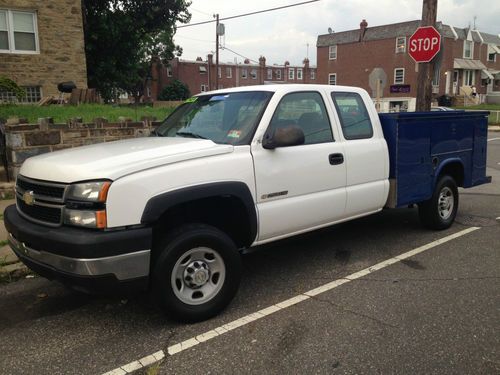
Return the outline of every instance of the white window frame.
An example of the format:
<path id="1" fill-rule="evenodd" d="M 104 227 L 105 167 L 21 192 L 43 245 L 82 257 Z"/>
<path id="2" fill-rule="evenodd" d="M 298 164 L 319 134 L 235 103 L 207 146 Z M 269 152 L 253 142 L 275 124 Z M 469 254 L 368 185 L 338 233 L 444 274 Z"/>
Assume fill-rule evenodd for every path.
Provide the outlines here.
<path id="1" fill-rule="evenodd" d="M 0 49 L 0 53 L 23 54 L 40 54 L 39 45 L 39 37 L 37 19 L 37 11 L 15 10 L 0 8 L 0 10 L 6 13 L 7 32 L 7 36 L 9 45 L 9 49 Z M 32 15 L 33 21 L 33 25 L 35 40 L 35 51 L 19 50 L 15 49 L 13 14 L 15 13 L 27 13 Z"/>
<path id="2" fill-rule="evenodd" d="M 276 76 L 277 81 L 278 80 L 282 80 L 282 71 L 281 69 L 277 69 L 275 72 Z"/>
<path id="3" fill-rule="evenodd" d="M 328 76 L 328 84 L 331 85 L 337 85 L 337 73 L 330 73 Z"/>
<path id="4" fill-rule="evenodd" d="M 268 68 L 267 71 L 267 78 L 268 80 L 272 80 L 273 78 L 273 72 L 272 68 Z"/>
<path id="5" fill-rule="evenodd" d="M 289 68 L 288 75 L 288 79 L 290 80 L 294 80 L 295 78 L 294 79 L 295 75 L 295 69 L 293 68 Z"/>
<path id="6" fill-rule="evenodd" d="M 256 68 L 252 68 L 250 71 L 250 75 L 253 80 L 254 78 L 254 80 L 258 78 L 258 72 Z"/>
<path id="7" fill-rule="evenodd" d="M 475 71 L 473 70 L 464 70 L 463 73 L 463 86 L 471 86 L 475 85 Z M 469 76 L 470 80 L 470 84 L 468 81 L 467 76 Z"/>
<path id="8" fill-rule="evenodd" d="M 496 62 L 496 56 L 497 54 L 495 52 L 491 53 L 490 54 L 488 49 L 487 48 L 487 53 L 486 60 L 489 62 Z M 493 55 L 493 59 L 490 59 L 490 55 Z"/>
<path id="9" fill-rule="evenodd" d="M 219 80 L 221 77 L 222 79 L 222 68 L 223 67 L 219 66 L 217 72 Z"/>
<path id="10" fill-rule="evenodd" d="M 329 60 L 333 60 L 337 59 L 337 45 L 333 45 L 329 46 Z"/>
<path id="11" fill-rule="evenodd" d="M 242 68 L 241 74 L 241 78 L 244 79 L 248 79 L 248 72 L 247 68 Z"/>
<path id="12" fill-rule="evenodd" d="M 395 68 L 394 71 L 394 79 L 393 81 L 395 85 L 400 84 L 404 84 L 405 80 L 405 68 Z M 402 76 L 400 80 L 397 79 L 397 71 L 402 71 Z"/>
<path id="13" fill-rule="evenodd" d="M 463 58 L 466 59 L 473 59 L 474 53 L 474 42 L 470 40 L 464 40 L 463 49 Z M 469 43 L 470 43 L 470 56 L 466 56 L 466 44 Z"/>
<path id="14" fill-rule="evenodd" d="M 303 80 L 303 69 L 301 68 L 297 68 L 297 80 Z"/>
<path id="15" fill-rule="evenodd" d="M 395 51 L 396 54 L 401 53 L 405 53 L 406 51 L 406 37 L 404 36 L 400 36 L 396 38 L 396 42 Z M 400 40 L 402 40 L 405 42 L 401 43 L 400 44 Z"/>
<path id="16" fill-rule="evenodd" d="M 315 69 L 311 69 L 310 72 L 310 78 L 311 80 L 315 80 L 316 78 L 316 71 Z"/>
<path id="17" fill-rule="evenodd" d="M 200 92 L 206 92 L 207 90 L 207 86 L 205 84 L 201 84 L 200 88 Z"/>
<path id="18" fill-rule="evenodd" d="M 232 78 L 232 67 L 226 67 L 226 78 Z M 228 73 L 229 71 L 229 75 Z"/>

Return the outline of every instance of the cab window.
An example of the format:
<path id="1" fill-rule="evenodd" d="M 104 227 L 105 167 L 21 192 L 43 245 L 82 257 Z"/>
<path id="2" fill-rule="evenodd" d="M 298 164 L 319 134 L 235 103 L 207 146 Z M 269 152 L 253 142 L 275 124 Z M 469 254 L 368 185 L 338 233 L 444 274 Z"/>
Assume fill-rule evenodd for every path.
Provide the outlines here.
<path id="1" fill-rule="evenodd" d="M 281 100 L 274 114 L 268 130 L 274 130 L 291 126 L 297 126 L 301 128 L 304 133 L 305 139 L 305 144 L 312 144 L 329 142 L 333 141 L 332 129 L 322 97 L 318 92 L 298 92 L 285 95 Z"/>
<path id="2" fill-rule="evenodd" d="M 361 97 L 358 93 L 344 92 L 332 92 L 331 95 L 340 120 L 343 133 L 345 139 L 351 140 L 371 138 L 373 135 L 373 130 L 369 115 Z"/>

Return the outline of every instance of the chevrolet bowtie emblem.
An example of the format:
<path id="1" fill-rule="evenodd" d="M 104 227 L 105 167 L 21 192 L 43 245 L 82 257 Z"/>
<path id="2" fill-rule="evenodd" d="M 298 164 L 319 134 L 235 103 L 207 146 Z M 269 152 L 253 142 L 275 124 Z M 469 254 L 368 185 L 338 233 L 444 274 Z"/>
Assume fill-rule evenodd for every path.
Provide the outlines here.
<path id="1" fill-rule="evenodd" d="M 23 195 L 23 201 L 24 201 L 26 205 L 32 206 L 34 203 L 35 202 L 34 193 L 33 191 L 26 191 Z"/>

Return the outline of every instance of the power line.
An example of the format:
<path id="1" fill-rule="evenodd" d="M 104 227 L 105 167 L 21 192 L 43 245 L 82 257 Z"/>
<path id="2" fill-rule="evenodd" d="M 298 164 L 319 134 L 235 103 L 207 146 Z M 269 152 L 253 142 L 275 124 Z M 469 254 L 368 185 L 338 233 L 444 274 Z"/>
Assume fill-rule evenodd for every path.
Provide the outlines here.
<path id="1" fill-rule="evenodd" d="M 306 1 L 279 7 L 271 8 L 263 10 L 232 16 L 223 18 L 220 18 L 219 21 L 228 20 L 236 18 L 248 16 L 267 12 L 283 9 L 298 6 L 307 4 L 320 1 L 321 0 L 308 0 L 310 1 Z M 190 24 L 177 26 L 178 29 L 188 27 L 201 25 L 216 22 L 216 20 L 209 20 L 207 21 L 199 22 Z"/>
<path id="2" fill-rule="evenodd" d="M 259 62 L 255 60 L 247 57 L 231 49 L 226 46 L 222 47 L 222 46 L 219 48 L 226 50 L 227 50 L 232 53 L 250 61 L 255 62 L 253 63 L 257 63 Z"/>

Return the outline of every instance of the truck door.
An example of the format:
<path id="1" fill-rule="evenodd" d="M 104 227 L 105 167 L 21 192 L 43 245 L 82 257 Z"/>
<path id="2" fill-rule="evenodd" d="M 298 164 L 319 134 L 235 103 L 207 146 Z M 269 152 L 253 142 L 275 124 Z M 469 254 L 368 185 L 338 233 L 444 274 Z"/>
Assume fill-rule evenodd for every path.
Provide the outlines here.
<path id="1" fill-rule="evenodd" d="M 270 132 L 292 126 L 298 126 L 304 133 L 305 141 L 302 145 L 264 149 L 261 142 L 252 142 L 252 149 L 256 180 L 257 204 L 259 219 L 259 241 L 295 233 L 322 226 L 340 219 L 344 216 L 346 196 L 345 188 L 346 174 L 342 144 L 335 141 L 328 113 L 325 107 L 325 98 L 317 91 L 292 92 L 283 96 L 277 106 L 267 129 Z"/>
<path id="2" fill-rule="evenodd" d="M 371 116 L 364 102 L 370 100 L 367 94 L 365 99 L 357 92 L 343 92 L 335 91 L 330 93 L 340 122 L 342 132 L 345 156 L 346 172 L 346 216 L 351 217 L 377 211 L 385 205 L 388 189 L 388 155 L 387 146 L 380 126 L 374 126 L 375 122 L 379 121 L 376 113 Z"/>

